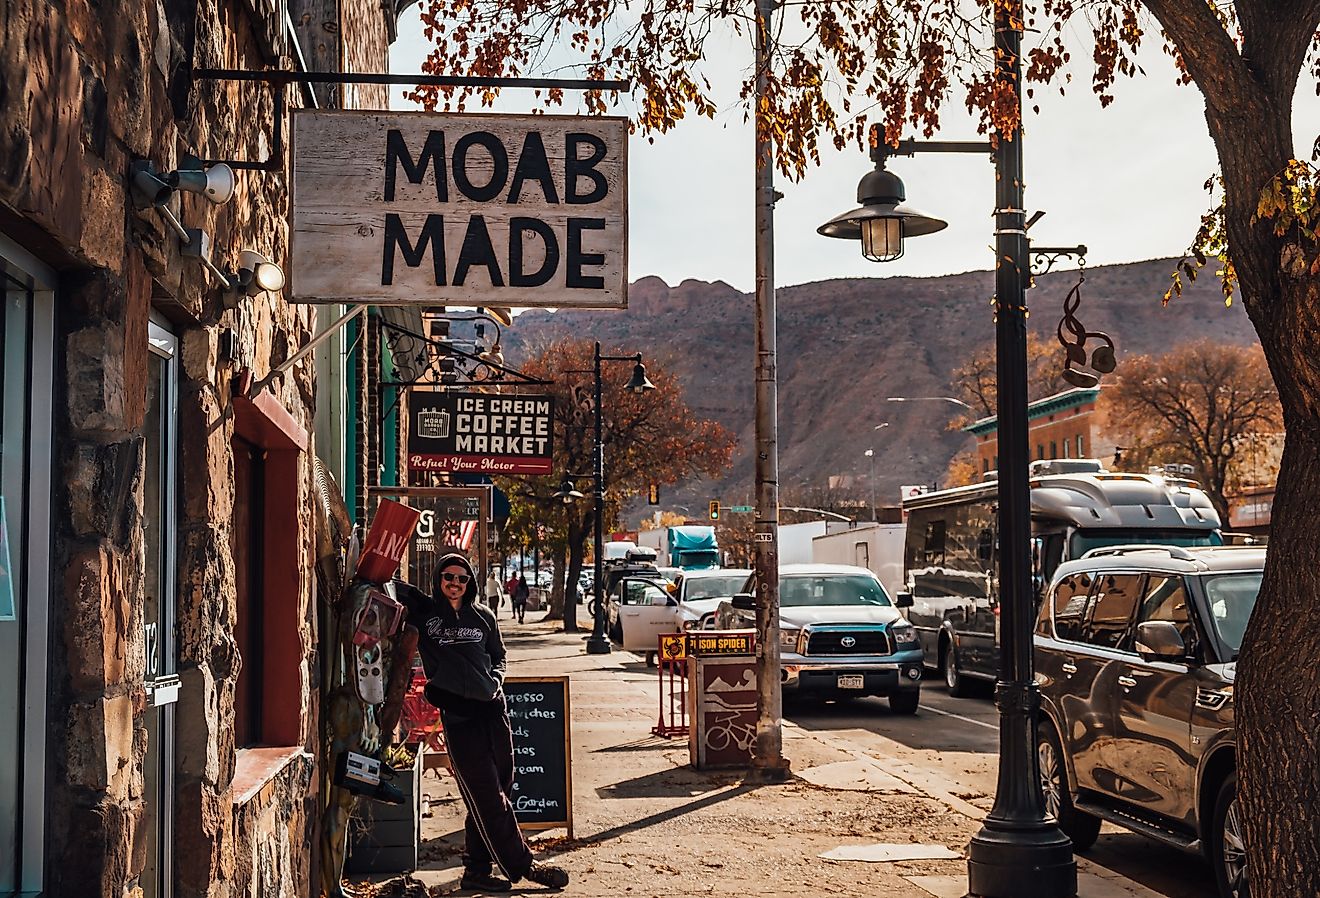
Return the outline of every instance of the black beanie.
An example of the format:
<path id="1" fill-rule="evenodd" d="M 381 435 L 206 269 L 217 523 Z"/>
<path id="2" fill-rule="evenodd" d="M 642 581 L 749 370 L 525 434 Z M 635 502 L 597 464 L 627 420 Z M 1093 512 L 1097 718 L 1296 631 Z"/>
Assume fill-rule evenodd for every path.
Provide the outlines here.
<path id="1" fill-rule="evenodd" d="M 460 566 L 470 575 L 463 598 L 463 603 L 468 604 L 474 602 L 477 597 L 478 590 L 475 573 L 469 560 L 459 552 L 451 552 L 440 557 L 434 567 L 432 579 L 432 592 L 437 601 L 444 598 L 441 588 L 441 573 L 447 567 Z"/>

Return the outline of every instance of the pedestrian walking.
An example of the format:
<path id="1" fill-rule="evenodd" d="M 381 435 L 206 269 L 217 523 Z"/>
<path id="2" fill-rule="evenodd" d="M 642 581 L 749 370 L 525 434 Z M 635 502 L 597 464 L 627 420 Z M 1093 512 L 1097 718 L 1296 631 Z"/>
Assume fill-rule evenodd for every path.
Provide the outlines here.
<path id="1" fill-rule="evenodd" d="M 524 576 L 519 575 L 513 590 L 511 598 L 513 614 L 520 624 L 524 622 L 526 607 L 530 594 L 530 590 Z"/>
<path id="2" fill-rule="evenodd" d="M 502 591 L 500 582 L 493 568 L 488 573 L 485 584 L 485 594 L 489 605 L 496 619 L 498 619 L 498 615 L 502 604 Z"/>
<path id="3" fill-rule="evenodd" d="M 478 587 L 471 564 L 465 556 L 453 552 L 442 557 L 436 567 L 430 595 L 403 583 L 398 596 L 408 610 L 408 620 L 420 633 L 419 649 L 427 679 L 424 696 L 439 710 L 453 774 L 467 811 L 461 888 L 502 893 L 523 878 L 550 888 L 561 888 L 568 884 L 568 874 L 562 868 L 534 860 L 529 846 L 518 827 L 510 797 L 513 789 L 514 759 L 510 724 L 503 688 L 507 657 L 493 613 L 478 602 Z M 495 876 L 495 866 L 506 878 Z"/>

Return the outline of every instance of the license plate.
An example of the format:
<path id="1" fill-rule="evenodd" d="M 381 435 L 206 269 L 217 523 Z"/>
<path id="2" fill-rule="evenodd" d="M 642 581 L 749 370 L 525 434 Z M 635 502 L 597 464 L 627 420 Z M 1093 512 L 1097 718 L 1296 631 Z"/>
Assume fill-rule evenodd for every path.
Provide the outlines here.
<path id="1" fill-rule="evenodd" d="M 860 675 L 846 675 L 844 676 L 839 676 L 837 680 L 837 686 L 841 689 L 864 689 L 864 676 Z"/>

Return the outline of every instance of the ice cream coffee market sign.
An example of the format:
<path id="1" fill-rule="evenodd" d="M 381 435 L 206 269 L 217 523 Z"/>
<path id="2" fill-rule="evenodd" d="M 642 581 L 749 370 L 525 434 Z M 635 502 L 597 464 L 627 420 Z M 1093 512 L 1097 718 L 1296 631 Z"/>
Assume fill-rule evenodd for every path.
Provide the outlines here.
<path id="1" fill-rule="evenodd" d="M 549 474 L 552 470 L 553 401 L 549 396 L 505 396 L 457 392 L 438 393 L 416 390 L 409 394 L 410 418 L 408 457 L 410 470 L 507 474 Z"/>
<path id="2" fill-rule="evenodd" d="M 626 307 L 627 247 L 627 125 L 623 118 L 297 110 L 293 120 L 292 272 L 288 296 L 300 302 L 370 302 L 374 304 L 613 308 Z"/>

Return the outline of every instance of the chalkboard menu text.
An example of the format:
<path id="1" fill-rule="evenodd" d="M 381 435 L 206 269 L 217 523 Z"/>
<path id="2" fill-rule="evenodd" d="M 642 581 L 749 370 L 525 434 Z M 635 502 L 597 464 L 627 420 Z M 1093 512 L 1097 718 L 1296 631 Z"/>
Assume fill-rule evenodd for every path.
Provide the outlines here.
<path id="1" fill-rule="evenodd" d="M 508 677 L 504 685 L 513 739 L 515 771 L 512 800 L 520 827 L 526 830 L 536 830 L 567 827 L 569 837 L 573 837 L 572 808 L 569 677 Z"/>

